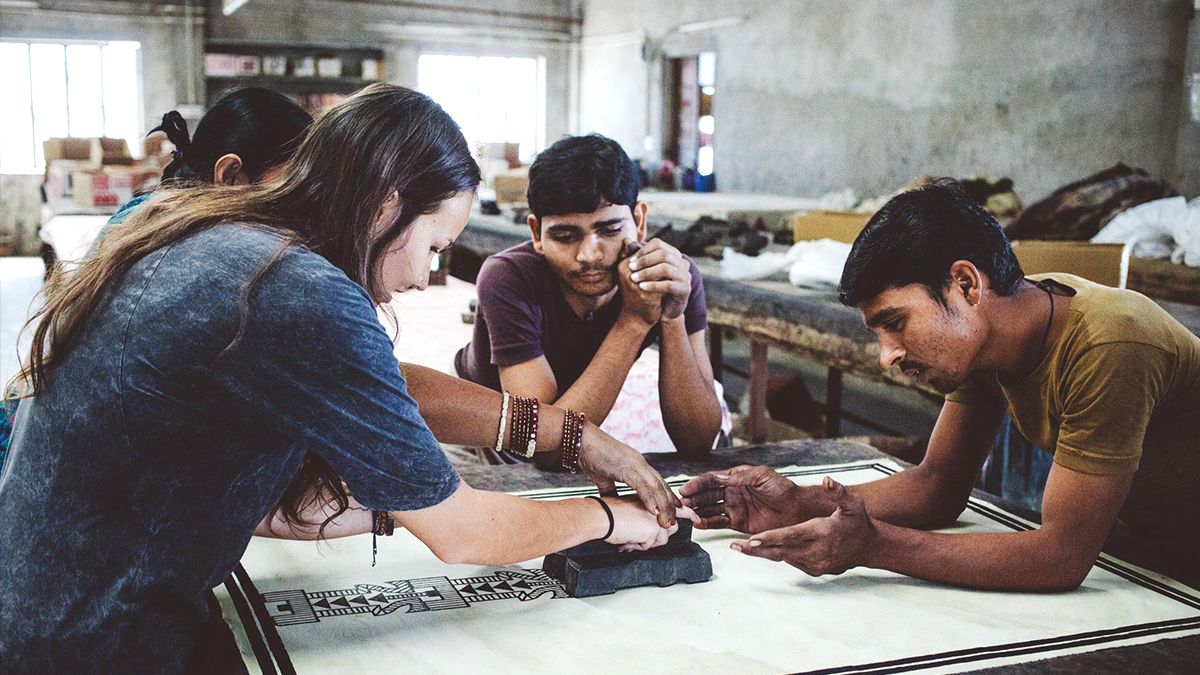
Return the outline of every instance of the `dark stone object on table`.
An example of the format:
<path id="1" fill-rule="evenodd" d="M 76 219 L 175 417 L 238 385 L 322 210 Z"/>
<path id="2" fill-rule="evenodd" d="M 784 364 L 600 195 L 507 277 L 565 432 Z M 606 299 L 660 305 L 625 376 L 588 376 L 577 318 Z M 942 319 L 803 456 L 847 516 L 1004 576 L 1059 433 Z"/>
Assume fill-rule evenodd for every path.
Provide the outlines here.
<path id="1" fill-rule="evenodd" d="M 620 553 L 617 546 L 597 540 L 589 542 L 546 556 L 543 562 L 543 571 L 563 583 L 569 595 L 577 598 L 611 594 L 620 589 L 654 585 L 662 587 L 672 585 L 678 582 L 697 583 L 708 581 L 712 575 L 712 565 L 708 554 L 697 544 L 691 541 L 692 522 L 680 520 L 678 529 L 663 546 L 645 551 Z"/>

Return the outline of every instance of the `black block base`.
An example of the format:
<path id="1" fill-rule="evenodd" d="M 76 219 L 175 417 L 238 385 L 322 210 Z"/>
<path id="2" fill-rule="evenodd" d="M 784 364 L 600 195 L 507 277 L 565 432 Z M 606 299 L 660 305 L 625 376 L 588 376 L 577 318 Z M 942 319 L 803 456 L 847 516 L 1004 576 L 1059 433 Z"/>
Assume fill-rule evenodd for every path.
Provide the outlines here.
<path id="1" fill-rule="evenodd" d="M 620 553 L 615 546 L 598 541 L 586 543 L 545 557 L 542 570 L 562 583 L 572 597 L 586 597 L 609 594 L 623 588 L 654 585 L 662 587 L 672 585 L 678 582 L 695 583 L 708 581 L 712 575 L 711 561 L 707 553 L 697 544 L 690 541 L 691 522 L 681 521 L 680 531 L 664 546 L 646 551 L 625 553 Z"/>

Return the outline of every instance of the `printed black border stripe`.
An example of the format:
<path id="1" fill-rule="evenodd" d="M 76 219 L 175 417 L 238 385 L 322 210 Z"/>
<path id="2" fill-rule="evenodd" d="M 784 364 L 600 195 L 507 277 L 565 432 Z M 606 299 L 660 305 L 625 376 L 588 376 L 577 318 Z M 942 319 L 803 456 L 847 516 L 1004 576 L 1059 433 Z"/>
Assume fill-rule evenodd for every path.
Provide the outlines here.
<path id="1" fill-rule="evenodd" d="M 257 627 L 252 610 L 236 581 L 232 575 L 223 583 L 233 603 L 255 657 L 258 662 L 260 670 L 264 675 L 276 675 L 276 670 L 270 654 L 261 633 Z M 255 629 L 251 630 L 252 625 Z"/>
<path id="2" fill-rule="evenodd" d="M 258 625 L 269 646 L 282 675 L 296 675 L 296 671 L 291 661 L 290 656 L 264 603 L 262 597 L 244 567 L 239 563 L 235 569 L 234 574 L 245 591 L 254 609 Z"/>
<path id="3" fill-rule="evenodd" d="M 1063 649 L 1101 644 L 1118 639 L 1124 640 L 1200 628 L 1200 616 L 1186 619 L 1150 623 L 1029 641 L 959 650 L 851 666 L 842 666 L 826 669 L 803 671 L 806 675 L 830 675 L 834 674 L 857 675 L 910 672 L 916 670 L 962 664 L 991 659 L 1042 653 L 1052 654 Z"/>

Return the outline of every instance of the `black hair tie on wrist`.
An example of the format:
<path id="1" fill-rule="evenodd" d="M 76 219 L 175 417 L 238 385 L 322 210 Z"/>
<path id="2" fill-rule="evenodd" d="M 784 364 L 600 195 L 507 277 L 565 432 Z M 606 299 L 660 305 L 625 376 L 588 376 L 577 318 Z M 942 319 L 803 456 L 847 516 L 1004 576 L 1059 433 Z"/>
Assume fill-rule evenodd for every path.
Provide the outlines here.
<path id="1" fill-rule="evenodd" d="M 607 503 L 599 496 L 590 495 L 585 498 L 595 500 L 602 506 L 608 518 L 609 524 L 608 530 L 604 536 L 599 539 L 602 541 L 606 540 L 613 534 L 615 527 L 615 520 L 613 512 Z"/>

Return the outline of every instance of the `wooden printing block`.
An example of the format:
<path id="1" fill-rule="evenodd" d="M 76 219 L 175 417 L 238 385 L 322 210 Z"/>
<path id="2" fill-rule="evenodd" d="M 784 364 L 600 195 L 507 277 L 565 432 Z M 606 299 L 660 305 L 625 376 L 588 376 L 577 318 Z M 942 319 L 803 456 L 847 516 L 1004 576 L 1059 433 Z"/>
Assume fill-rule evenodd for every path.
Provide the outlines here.
<path id="1" fill-rule="evenodd" d="M 697 544 L 691 541 L 692 525 L 691 521 L 679 520 L 679 529 L 663 546 L 645 551 L 622 553 L 618 551 L 618 546 L 595 540 L 546 556 L 543 562 L 543 570 L 564 585 L 568 594 L 574 597 L 587 597 L 614 593 L 618 589 L 650 585 L 667 586 L 680 582 L 695 583 L 708 581 L 712 574 L 711 560 L 706 552 Z"/>

